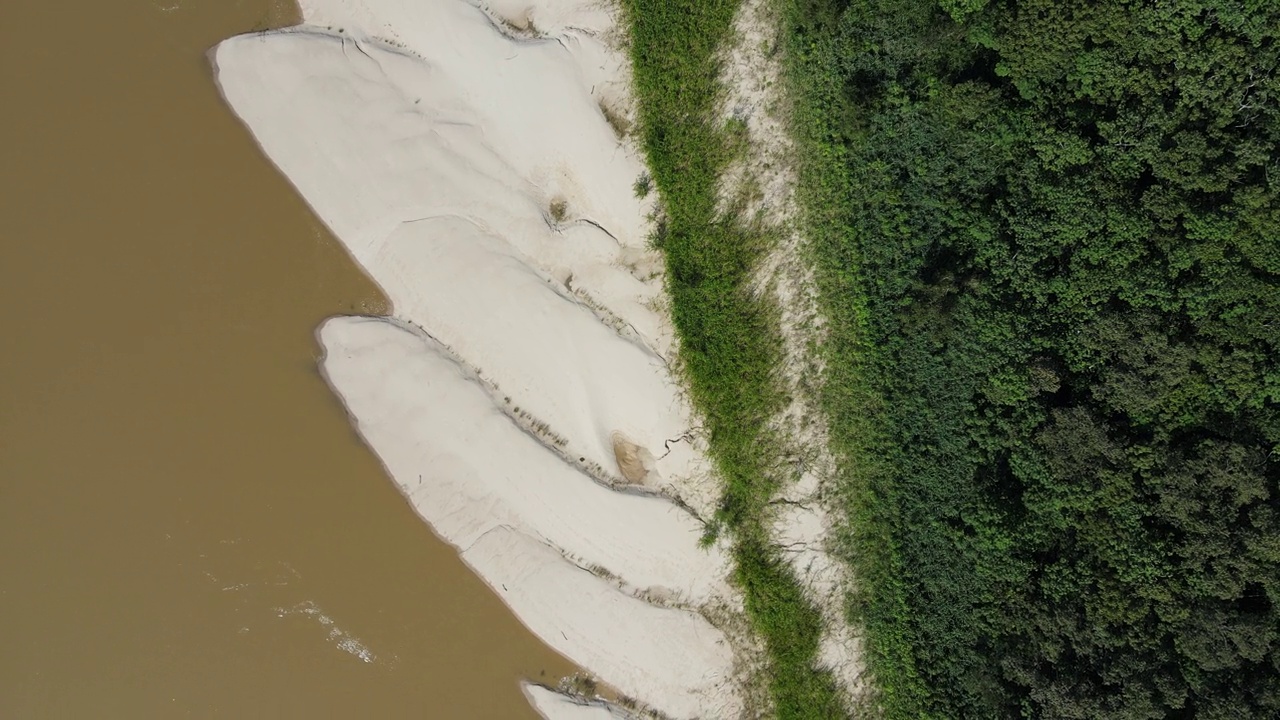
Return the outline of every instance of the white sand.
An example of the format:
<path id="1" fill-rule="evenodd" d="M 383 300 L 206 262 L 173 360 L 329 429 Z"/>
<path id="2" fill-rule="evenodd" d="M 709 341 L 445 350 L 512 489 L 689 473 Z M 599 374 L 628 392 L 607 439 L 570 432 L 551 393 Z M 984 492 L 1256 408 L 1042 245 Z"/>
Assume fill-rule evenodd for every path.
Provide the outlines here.
<path id="1" fill-rule="evenodd" d="M 600 77 L 604 44 L 575 29 L 559 40 L 515 40 L 503 36 L 488 17 L 460 0 L 344 2 L 303 2 L 307 20 L 336 29 L 239 37 L 218 46 L 216 60 L 224 95 L 270 156 L 388 294 L 399 316 L 421 325 L 520 403 L 520 408 L 565 440 L 564 455 L 617 476 L 609 435 L 617 431 L 662 458 L 666 444 L 690 429 L 689 415 L 661 360 L 670 341 L 661 316 L 647 307 L 662 297 L 657 257 L 645 250 L 646 210 L 631 188 L 644 169 L 632 150 L 617 141 L 592 94 L 608 84 Z M 675 443 L 658 464 L 654 486 L 668 487 L 698 510 L 708 511 L 716 496 L 713 485 L 697 482 L 707 465 L 686 443 Z M 352 36 L 363 24 L 405 48 Z M 558 201 L 565 203 L 564 221 L 555 222 L 549 209 Z M 580 306 L 572 319 L 555 307 L 566 303 Z M 567 337 L 582 338 L 571 353 L 562 352 Z M 547 327 L 563 316 L 573 329 Z M 493 321 L 477 327 L 474 315 Z"/>
<path id="2" fill-rule="evenodd" d="M 360 432 L 421 516 L 445 539 L 460 549 L 463 558 L 538 636 L 616 687 L 674 716 L 689 717 L 726 702 L 722 688 L 734 658 L 720 633 L 694 612 L 654 606 L 634 596 L 637 589 L 647 595 L 699 601 L 709 596 L 723 572 L 724 556 L 697 549 L 698 523 L 663 500 L 609 491 L 563 462 L 504 415 L 475 375 L 451 359 L 440 344 L 392 321 L 369 318 L 333 318 L 321 326 L 320 339 L 327 352 L 323 364 L 328 381 L 340 393 Z"/>
<path id="3" fill-rule="evenodd" d="M 657 457 L 642 484 L 680 497 L 703 514 L 718 494 L 695 443 L 684 440 L 693 417 L 666 368 L 671 333 L 655 306 L 662 294 L 659 259 L 645 249 L 646 209 L 631 189 L 643 169 L 633 150 L 613 133 L 601 107 L 626 112 L 625 63 L 603 42 L 613 20 L 601 7 L 579 1 L 498 2 L 489 16 L 461 0 L 302 0 L 305 24 L 294 30 L 233 38 L 213 52 L 221 92 L 270 157 L 390 298 L 396 320 L 333 319 L 320 329 L 326 377 L 347 405 L 359 430 L 417 511 L 545 642 L 623 692 L 675 717 L 732 717 L 740 711 L 731 677 L 735 662 L 724 636 L 691 608 L 734 598 L 725 583 L 729 563 L 722 549 L 699 550 L 700 522 L 664 499 L 607 489 L 622 482 L 612 439 L 621 436 Z"/>

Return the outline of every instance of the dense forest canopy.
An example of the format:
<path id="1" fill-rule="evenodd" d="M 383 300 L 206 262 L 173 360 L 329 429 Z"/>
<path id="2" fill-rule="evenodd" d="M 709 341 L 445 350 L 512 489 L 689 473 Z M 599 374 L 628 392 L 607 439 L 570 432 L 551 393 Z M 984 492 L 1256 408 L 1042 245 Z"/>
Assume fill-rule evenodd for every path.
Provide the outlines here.
<path id="1" fill-rule="evenodd" d="M 863 613 L 874 657 L 903 653 L 909 662 L 882 673 L 890 715 L 954 718 L 1280 718 L 1280 130 L 1280 3 L 1273 0 L 795 0 L 788 33 L 804 72 L 825 75 L 809 87 L 837 88 L 818 104 L 824 157 L 840 159 L 843 204 L 819 220 L 845 228 L 817 247 L 828 277 L 843 278 L 865 353 L 855 361 L 875 397 L 881 463 L 862 480 L 892 573 L 868 573 Z M 827 298 L 839 323 L 841 299 Z"/>

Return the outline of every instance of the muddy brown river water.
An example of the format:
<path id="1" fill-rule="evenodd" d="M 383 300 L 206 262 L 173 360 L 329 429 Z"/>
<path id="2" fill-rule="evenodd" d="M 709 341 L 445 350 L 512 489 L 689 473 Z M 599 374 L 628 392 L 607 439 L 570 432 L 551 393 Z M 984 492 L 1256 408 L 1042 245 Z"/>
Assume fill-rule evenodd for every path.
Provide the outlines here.
<path id="1" fill-rule="evenodd" d="M 0 35 L 0 363 L 0 718 L 533 718 L 516 685 L 521 676 L 553 682 L 573 667 L 530 634 L 408 508 L 358 439 L 316 370 L 315 325 L 329 314 L 380 311 L 385 302 L 255 146 L 218 97 L 203 52 L 225 36 L 292 22 L 296 9 L 272 0 L 6 0 Z"/>

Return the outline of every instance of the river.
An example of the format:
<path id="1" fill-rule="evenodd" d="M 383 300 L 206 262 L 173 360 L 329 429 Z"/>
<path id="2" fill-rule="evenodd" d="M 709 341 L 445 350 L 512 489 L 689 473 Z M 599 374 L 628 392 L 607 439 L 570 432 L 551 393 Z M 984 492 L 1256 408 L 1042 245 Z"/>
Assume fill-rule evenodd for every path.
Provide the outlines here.
<path id="1" fill-rule="evenodd" d="M 521 676 L 551 683 L 574 668 L 530 634 L 408 507 L 352 431 L 343 410 L 317 372 L 314 328 L 326 315 L 381 312 L 386 302 L 255 146 L 217 96 L 204 51 L 225 36 L 292 23 L 296 9 L 272 0 L 9 0 L 0 45 L 0 305 L 6 310 L 0 366 L 0 717 L 328 717 L 533 718 L 516 685 Z"/>

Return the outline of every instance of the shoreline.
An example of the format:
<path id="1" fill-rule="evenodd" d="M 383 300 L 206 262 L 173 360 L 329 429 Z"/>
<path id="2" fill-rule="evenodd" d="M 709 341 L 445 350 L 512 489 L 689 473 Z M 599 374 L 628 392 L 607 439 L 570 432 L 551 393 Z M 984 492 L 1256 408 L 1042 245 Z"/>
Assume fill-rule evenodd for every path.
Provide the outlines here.
<path id="1" fill-rule="evenodd" d="M 422 7 L 400 0 L 376 1 L 377 15 L 330 0 L 304 2 L 303 26 L 231 38 L 211 52 L 218 88 L 259 145 L 393 303 L 392 319 L 335 317 L 319 328 L 325 379 L 342 399 L 358 430 L 416 511 L 544 642 L 640 703 L 673 716 L 735 716 L 741 709 L 734 641 L 705 617 L 740 608 L 723 542 L 703 551 L 698 539 L 719 495 L 708 462 L 690 433 L 698 423 L 666 363 L 673 340 L 662 315 L 661 258 L 646 248 L 649 209 L 632 188 L 646 172 L 634 149 L 616 135 L 619 109 L 626 107 L 626 59 L 600 39 L 613 32 L 611 15 L 588 4 L 554 13 L 504 2 L 505 23 L 460 0 Z M 539 40 L 509 35 L 536 27 Z M 612 489 L 636 483 L 646 494 Z"/>

